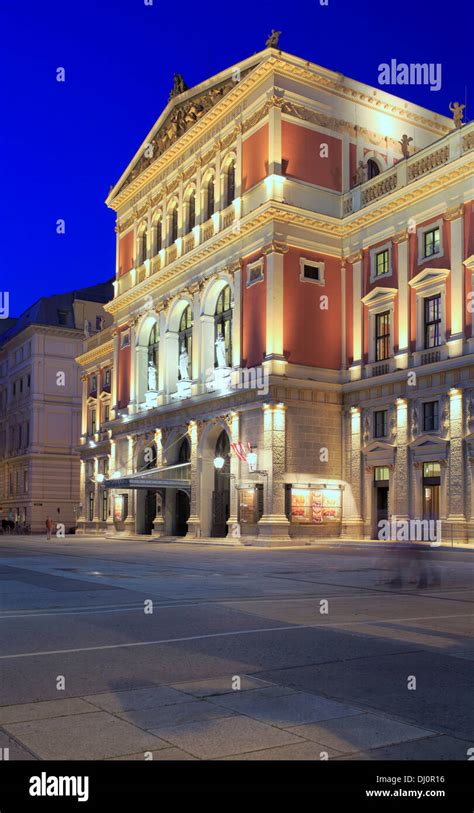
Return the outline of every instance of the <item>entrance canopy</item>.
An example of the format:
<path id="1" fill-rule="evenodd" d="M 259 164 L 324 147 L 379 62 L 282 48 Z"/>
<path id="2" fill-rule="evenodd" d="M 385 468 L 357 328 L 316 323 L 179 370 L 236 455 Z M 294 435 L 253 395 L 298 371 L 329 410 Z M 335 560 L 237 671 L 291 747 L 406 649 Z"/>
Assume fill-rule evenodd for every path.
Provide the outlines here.
<path id="1" fill-rule="evenodd" d="M 163 467 L 149 469 L 133 474 L 118 478 L 107 479 L 104 483 L 105 488 L 110 489 L 144 489 L 173 488 L 182 490 L 189 494 L 191 485 L 190 478 L 190 462 L 177 464 Z"/>

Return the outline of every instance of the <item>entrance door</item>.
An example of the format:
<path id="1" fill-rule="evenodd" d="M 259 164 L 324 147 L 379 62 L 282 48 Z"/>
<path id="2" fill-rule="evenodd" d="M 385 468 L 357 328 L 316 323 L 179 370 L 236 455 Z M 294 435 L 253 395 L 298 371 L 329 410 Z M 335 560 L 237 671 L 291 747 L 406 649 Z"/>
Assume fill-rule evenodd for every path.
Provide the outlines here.
<path id="1" fill-rule="evenodd" d="M 190 501 L 188 495 L 183 491 L 177 491 L 176 496 L 175 532 L 176 536 L 185 536 L 188 530 L 188 526 L 187 522 L 190 512 Z"/>
<path id="2" fill-rule="evenodd" d="M 388 519 L 388 500 L 389 490 L 388 486 L 376 486 L 376 518 L 377 530 L 381 521 Z"/>
<path id="3" fill-rule="evenodd" d="M 156 508 L 156 491 L 147 490 L 145 495 L 144 506 L 144 527 L 143 534 L 151 534 L 153 529 L 153 523 L 155 518 Z"/>
<path id="4" fill-rule="evenodd" d="M 228 436 L 226 432 L 222 431 L 216 442 L 215 455 L 224 459 L 224 466 L 219 470 L 215 469 L 214 478 L 214 490 L 212 496 L 212 518 L 211 537 L 226 537 L 228 530 L 227 521 L 230 515 L 230 445 Z"/>
<path id="5" fill-rule="evenodd" d="M 439 520 L 440 494 L 440 485 L 424 485 L 423 490 L 423 518 L 427 520 Z"/>

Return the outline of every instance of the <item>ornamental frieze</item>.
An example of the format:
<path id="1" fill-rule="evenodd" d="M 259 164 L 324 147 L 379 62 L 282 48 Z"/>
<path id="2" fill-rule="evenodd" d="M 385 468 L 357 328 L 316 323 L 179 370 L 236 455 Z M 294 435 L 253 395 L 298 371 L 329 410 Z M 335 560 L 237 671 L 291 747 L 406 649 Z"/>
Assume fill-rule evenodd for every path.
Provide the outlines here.
<path id="1" fill-rule="evenodd" d="M 119 192 L 121 192 L 185 133 L 191 127 L 236 86 L 235 81 L 231 78 L 215 86 L 176 106 L 169 114 L 153 138 L 146 146 L 143 153 L 121 186 Z M 241 73 L 241 78 L 248 72 Z"/>

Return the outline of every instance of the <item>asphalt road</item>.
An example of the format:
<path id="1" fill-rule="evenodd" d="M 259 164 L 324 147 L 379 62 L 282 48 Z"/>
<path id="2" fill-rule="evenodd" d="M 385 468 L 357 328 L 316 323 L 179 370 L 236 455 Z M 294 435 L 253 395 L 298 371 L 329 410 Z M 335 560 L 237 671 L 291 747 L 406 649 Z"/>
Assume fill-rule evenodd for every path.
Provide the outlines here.
<path id="1" fill-rule="evenodd" d="M 474 746 L 473 675 L 474 558 L 468 550 L 431 550 L 403 559 L 379 546 L 341 544 L 289 550 L 128 541 L 0 537 L 1 649 L 0 748 L 8 748 L 9 759 L 369 759 L 467 759 L 468 750 Z"/>

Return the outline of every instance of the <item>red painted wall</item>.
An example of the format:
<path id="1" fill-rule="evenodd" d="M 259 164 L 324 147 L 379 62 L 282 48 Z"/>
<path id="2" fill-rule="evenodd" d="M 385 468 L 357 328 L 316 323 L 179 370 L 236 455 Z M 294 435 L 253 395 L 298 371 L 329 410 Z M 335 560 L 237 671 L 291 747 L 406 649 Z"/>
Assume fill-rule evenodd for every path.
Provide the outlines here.
<path id="1" fill-rule="evenodd" d="M 347 366 L 351 365 L 353 361 L 353 268 L 352 264 L 347 264 L 346 269 L 346 350 Z"/>
<path id="2" fill-rule="evenodd" d="M 268 141 L 269 137 L 268 124 L 266 124 L 242 142 L 242 192 L 245 192 L 251 188 L 266 177 L 268 173 Z"/>
<path id="3" fill-rule="evenodd" d="M 130 373 L 131 363 L 130 346 L 123 348 L 121 348 L 119 343 L 118 375 L 117 392 L 118 407 L 123 408 L 127 407 L 130 400 Z"/>
<path id="4" fill-rule="evenodd" d="M 124 237 L 122 237 L 119 242 L 119 277 L 125 274 L 133 267 L 134 253 L 134 233 L 132 228 Z"/>
<path id="5" fill-rule="evenodd" d="M 339 369 L 341 365 L 341 288 L 340 259 L 291 248 L 284 256 L 284 354 L 290 363 L 333 369 Z M 321 286 L 308 282 L 300 282 L 300 256 L 306 259 L 325 262 L 325 285 Z M 328 310 L 322 310 L 320 306 L 321 296 L 328 296 Z"/>
<path id="6" fill-rule="evenodd" d="M 242 319 L 241 362 L 243 367 L 255 367 L 262 364 L 266 348 L 266 261 L 263 257 L 264 280 L 254 284 L 247 288 L 246 284 L 247 276 L 247 265 L 259 259 L 259 255 L 255 254 L 244 261 L 242 269 Z"/>
<path id="7" fill-rule="evenodd" d="M 342 191 L 342 140 L 286 121 L 282 121 L 282 151 L 283 173 L 287 176 L 338 191 Z M 320 157 L 320 144 L 328 144 L 328 157 Z"/>
<path id="8" fill-rule="evenodd" d="M 384 246 L 390 241 L 384 240 L 364 251 L 363 271 L 364 277 L 363 287 L 364 295 L 368 293 L 376 287 L 381 287 L 398 288 L 398 252 L 396 244 L 392 244 L 391 256 L 392 266 L 392 271 L 391 275 L 383 276 L 370 283 L 370 252 L 374 249 Z"/>

